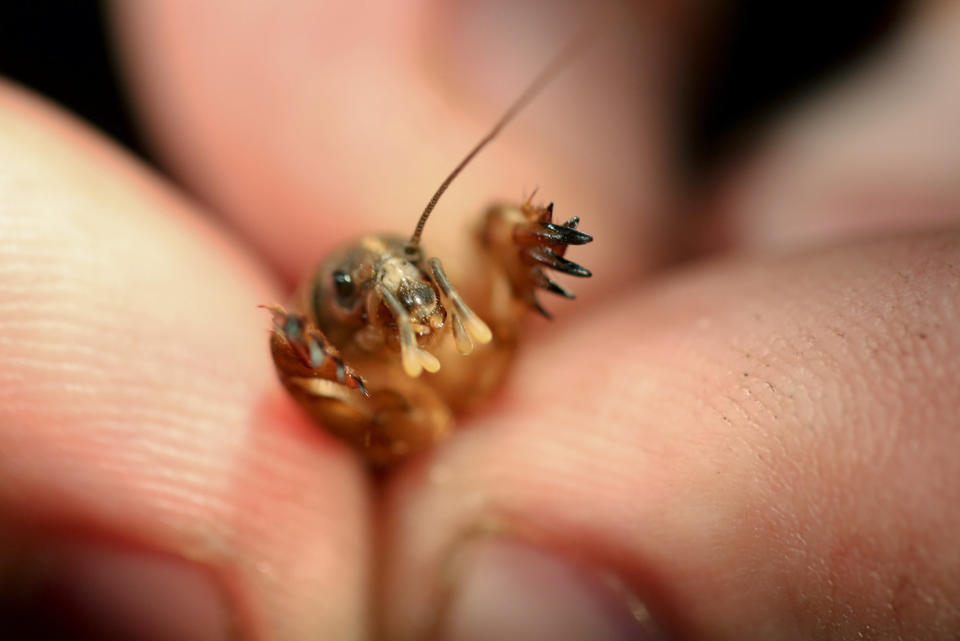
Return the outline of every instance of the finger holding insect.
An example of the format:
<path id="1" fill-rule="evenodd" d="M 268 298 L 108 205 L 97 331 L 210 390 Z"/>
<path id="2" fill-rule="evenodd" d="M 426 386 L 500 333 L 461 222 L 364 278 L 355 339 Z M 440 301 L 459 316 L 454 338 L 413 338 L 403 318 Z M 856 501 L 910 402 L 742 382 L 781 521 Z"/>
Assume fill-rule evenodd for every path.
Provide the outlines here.
<path id="1" fill-rule="evenodd" d="M 367 4 L 364 12 L 343 3 L 207 3 L 187 10 L 183 4 L 151 1 L 115 5 L 131 81 L 142 100 L 161 152 L 181 178 L 228 217 L 293 283 L 329 249 L 360 231 L 405 231 L 427 195 L 469 144 L 487 129 L 514 95 L 597 8 L 595 4 L 518 3 L 485 7 L 431 2 Z M 664 86 L 669 75 L 659 66 L 677 25 L 662 30 L 666 18 L 613 2 L 623 19 L 556 80 L 503 137 L 499 150 L 477 162 L 447 195 L 423 241 L 431 253 L 447 256 L 459 244 L 477 215 L 494 199 L 520 200 L 537 184 L 571 214 L 589 217 L 593 234 L 610 240 L 604 249 L 587 248 L 583 258 L 606 277 L 585 285 L 582 293 L 614 291 L 664 254 L 658 234 L 668 194 L 665 166 L 656 159 L 665 157 Z M 458 282 L 462 268 L 446 257 L 449 274 Z"/>
<path id="2" fill-rule="evenodd" d="M 495 412 L 486 413 L 424 460 L 399 470 L 385 496 L 383 596 L 387 639 L 504 639 L 954 639 L 960 622 L 960 559 L 955 550 L 960 531 L 960 467 L 959 368 L 960 334 L 956 266 L 960 260 L 960 233 L 947 231 L 782 256 L 715 262 L 652 286 L 556 329 L 550 337 L 525 352 Z"/>
<path id="3" fill-rule="evenodd" d="M 279 296 L 279 288 L 258 260 L 144 165 L 40 99 L 0 81 L 0 368 L 3 378 L 0 407 L 0 625 L 2 638 L 313 639 L 321 628 L 329 639 L 363 639 L 368 626 L 368 499 L 366 481 L 350 451 L 309 427 L 277 384 L 263 343 L 265 320 L 254 304 Z M 75 598 L 73 613 L 104 634 L 60 630 L 58 634 L 15 634 L 32 624 L 24 614 L 64 615 Z"/>

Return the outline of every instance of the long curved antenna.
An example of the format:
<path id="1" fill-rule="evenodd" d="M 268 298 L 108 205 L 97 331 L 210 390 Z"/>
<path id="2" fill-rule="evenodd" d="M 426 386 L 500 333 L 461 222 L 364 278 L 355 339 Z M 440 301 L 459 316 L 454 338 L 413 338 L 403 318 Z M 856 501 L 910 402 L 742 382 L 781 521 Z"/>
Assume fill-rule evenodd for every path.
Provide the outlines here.
<path id="1" fill-rule="evenodd" d="M 501 117 L 493 127 L 461 161 L 440 185 L 426 206 L 406 247 L 407 253 L 415 253 L 419 245 L 425 224 L 440 198 L 458 175 L 481 150 L 498 135 L 501 131 L 553 78 L 573 57 L 579 51 L 585 40 L 582 33 L 566 46 L 547 64 Z"/>

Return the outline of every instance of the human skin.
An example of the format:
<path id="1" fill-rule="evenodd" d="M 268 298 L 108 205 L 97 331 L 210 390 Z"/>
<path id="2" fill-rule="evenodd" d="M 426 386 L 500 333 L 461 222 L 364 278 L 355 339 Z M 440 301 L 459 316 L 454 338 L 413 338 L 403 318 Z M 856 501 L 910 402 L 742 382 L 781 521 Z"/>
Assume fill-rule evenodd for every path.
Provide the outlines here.
<path id="1" fill-rule="evenodd" d="M 0 568 L 54 581 L 89 613 L 153 638 L 412 639 L 427 633 L 482 639 L 478 626 L 517 602 L 533 639 L 537 612 L 574 612 L 612 638 L 767 639 L 951 639 L 960 631 L 960 364 L 960 82 L 960 14 L 947 4 L 926 5 L 880 55 L 786 117 L 747 158 L 726 168 L 687 227 L 672 227 L 683 184 L 669 172 L 672 86 L 691 13 L 621 14 L 616 32 L 549 88 L 446 195 L 423 239 L 441 257 L 491 197 L 519 197 L 534 186 L 597 238 L 576 256 L 595 273 L 576 302 L 550 301 L 555 323 L 535 322 L 507 387 L 449 442 L 374 483 L 351 451 L 310 424 L 276 383 L 267 347 L 268 318 L 255 305 L 283 300 L 293 283 L 333 246 L 367 230 L 405 232 L 440 180 L 563 39 L 576 12 L 527 6 L 371 3 L 359 14 L 346 3 L 190 3 L 155 0 L 114 6 L 118 48 L 149 131 L 181 188 L 171 185 L 59 110 L 8 84 L 0 87 L 0 497 Z M 615 609 L 640 601 L 657 622 L 634 628 Z M 481 588 L 512 572 L 524 591 L 492 596 Z M 665 269 L 681 252 L 679 233 L 698 255 Z M 469 277 L 469 265 L 449 266 L 452 279 Z"/>

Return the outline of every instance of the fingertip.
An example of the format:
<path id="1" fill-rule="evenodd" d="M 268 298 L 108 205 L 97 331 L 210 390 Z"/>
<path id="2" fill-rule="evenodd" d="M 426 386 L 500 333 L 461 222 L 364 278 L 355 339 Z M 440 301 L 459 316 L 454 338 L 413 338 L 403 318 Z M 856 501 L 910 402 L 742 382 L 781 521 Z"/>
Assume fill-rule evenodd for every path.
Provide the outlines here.
<path id="1" fill-rule="evenodd" d="M 149 555 L 209 574 L 224 593 L 224 606 L 246 636 L 305 639 L 326 628 L 333 638 L 356 638 L 368 628 L 368 494 L 364 470 L 345 448 L 306 424 L 275 380 L 268 348 L 269 323 L 254 306 L 277 297 L 274 281 L 255 257 L 148 170 L 70 118 L 24 92 L 4 86 L 0 88 L 0 294 L 0 358 L 3 380 L 0 419 L 0 519 L 7 527 L 70 543 L 77 531 L 94 531 L 106 544 L 130 542 Z M 127 586 L 148 581 L 155 563 L 141 573 L 120 561 L 112 594 L 104 592 L 90 608 L 121 600 Z M 184 596 L 196 586 L 188 576 L 181 585 Z"/>
<path id="2" fill-rule="evenodd" d="M 691 639 L 813 637 L 828 627 L 853 637 L 861 630 L 941 638 L 953 620 L 938 613 L 957 593 L 951 544 L 960 525 L 951 506 L 960 492 L 955 462 L 941 454 L 957 447 L 954 351 L 960 346 L 960 333 L 945 320 L 957 315 L 958 299 L 943 294 L 954 289 L 958 234 L 945 233 L 838 248 L 814 254 L 720 263 L 686 273 L 575 321 L 523 355 L 496 411 L 477 417 L 425 462 L 401 471 L 389 493 L 385 582 L 386 622 L 399 639 L 415 638 L 442 608 L 445 560 L 463 540 L 480 535 L 508 537 L 622 580 L 665 631 Z M 935 597 L 925 611 L 887 608 L 890 589 L 902 580 Z M 918 563 L 911 546 L 920 545 L 930 562 Z M 939 328 L 937 341 L 919 327 Z"/>

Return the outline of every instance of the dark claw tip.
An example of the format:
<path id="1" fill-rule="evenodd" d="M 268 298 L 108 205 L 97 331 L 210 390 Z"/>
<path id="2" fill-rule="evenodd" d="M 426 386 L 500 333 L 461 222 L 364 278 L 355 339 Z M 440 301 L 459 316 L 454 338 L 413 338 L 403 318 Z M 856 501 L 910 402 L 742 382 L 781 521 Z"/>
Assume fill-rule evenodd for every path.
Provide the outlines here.
<path id="1" fill-rule="evenodd" d="M 593 274 L 587 269 L 574 262 L 568 260 L 557 254 L 549 248 L 536 248 L 528 254 L 538 262 L 548 267 L 567 274 L 579 277 L 589 277 Z"/>
<path id="2" fill-rule="evenodd" d="M 531 301 L 531 307 L 541 314 L 545 318 L 548 320 L 552 320 L 553 316 L 545 309 L 534 296 Z"/>
<path id="3" fill-rule="evenodd" d="M 575 299 L 575 294 L 550 279 L 541 273 L 541 277 L 537 281 L 538 286 L 545 290 L 557 295 L 570 299 Z"/>
<path id="4" fill-rule="evenodd" d="M 358 376 L 353 376 L 353 380 L 356 382 L 357 388 L 365 397 L 369 397 L 370 395 L 366 386 L 362 378 Z"/>
<path id="5" fill-rule="evenodd" d="M 558 225 L 551 223 L 545 222 L 539 224 L 549 232 L 550 239 L 563 244 L 572 245 L 581 245 L 586 244 L 592 241 L 593 237 L 572 227 L 564 225 Z"/>

